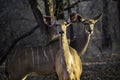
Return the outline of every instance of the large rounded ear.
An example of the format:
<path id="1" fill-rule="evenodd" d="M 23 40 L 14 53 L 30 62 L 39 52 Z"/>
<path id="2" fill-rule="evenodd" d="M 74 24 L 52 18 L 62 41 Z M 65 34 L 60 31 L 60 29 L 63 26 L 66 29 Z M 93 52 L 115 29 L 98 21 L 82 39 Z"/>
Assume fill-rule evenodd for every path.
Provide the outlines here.
<path id="1" fill-rule="evenodd" d="M 75 13 L 71 13 L 73 14 L 70 14 L 69 21 L 67 22 L 75 22 L 77 19 L 77 15 L 79 14 Z"/>
<path id="2" fill-rule="evenodd" d="M 77 20 L 80 22 L 82 22 L 86 20 L 79 14 L 77 16 Z"/>
<path id="3" fill-rule="evenodd" d="M 60 26 L 65 25 L 67 27 L 72 23 L 65 20 L 60 19 L 62 20 L 60 20 L 56 20 L 55 24 L 58 25 L 62 25 Z"/>
<path id="4" fill-rule="evenodd" d="M 43 16 L 44 18 L 44 20 L 47 25 L 51 25 L 51 17 L 49 16 Z"/>
<path id="5" fill-rule="evenodd" d="M 100 13 L 99 15 L 94 18 L 93 19 L 94 22 L 92 23 L 95 23 L 102 18 L 103 13 Z"/>

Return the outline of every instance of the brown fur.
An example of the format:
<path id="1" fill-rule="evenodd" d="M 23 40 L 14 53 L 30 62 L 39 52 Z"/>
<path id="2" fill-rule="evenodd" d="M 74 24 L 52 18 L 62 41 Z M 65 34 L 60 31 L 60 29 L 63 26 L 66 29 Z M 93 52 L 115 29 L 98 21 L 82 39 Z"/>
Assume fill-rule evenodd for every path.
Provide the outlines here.
<path id="1" fill-rule="evenodd" d="M 56 57 L 56 61 L 55 65 L 56 69 L 56 72 L 58 76 L 59 80 L 79 80 L 82 72 L 82 63 L 75 49 L 74 49 L 70 47 L 68 42 L 67 40 L 66 33 L 67 25 L 61 24 L 61 26 L 60 26 L 62 31 L 65 32 L 61 35 L 60 40 L 60 45 L 61 45 L 60 49 L 57 54 Z"/>
<path id="2" fill-rule="evenodd" d="M 67 70 L 67 68 L 65 63 L 63 62 L 61 62 L 61 60 L 64 61 L 64 57 L 63 56 L 60 52 L 60 49 L 57 55 L 56 56 L 56 68 L 57 74 L 59 78 L 59 80 L 79 80 L 80 78 L 80 76 L 82 72 L 82 63 L 75 49 L 74 49 L 70 47 L 70 51 L 72 54 L 71 55 L 73 56 L 74 62 L 73 60 L 74 64 L 72 64 L 71 70 L 70 74 Z M 79 65 L 81 66 L 78 66 Z"/>
<path id="3" fill-rule="evenodd" d="M 41 75 L 47 75 L 55 73 L 55 58 L 56 54 L 60 47 L 59 46 L 59 42 L 58 40 L 50 41 L 56 37 L 53 36 L 56 36 L 56 31 L 55 27 L 49 27 L 49 38 L 50 44 L 49 42 L 46 46 L 42 47 L 38 46 L 40 47 L 18 47 L 14 48 L 8 56 L 7 58 L 6 67 L 6 71 L 8 79 L 9 80 L 20 80 L 24 77 L 30 73 L 34 73 L 40 76 Z"/>
<path id="4" fill-rule="evenodd" d="M 45 47 L 26 47 L 18 48 L 14 49 L 8 57 L 6 65 L 6 71 L 8 72 L 8 76 L 9 80 L 20 80 L 28 74 L 30 73 L 34 73 L 33 72 L 40 76 L 41 75 L 45 75 L 54 74 L 56 72 L 55 69 L 55 58 L 56 54 L 59 49 L 59 41 L 54 41 L 56 42 L 53 42 Z M 33 49 L 33 53 L 32 55 L 32 51 Z M 34 54 L 34 58 L 33 56 Z M 47 57 L 45 56 L 47 55 Z M 46 52 L 46 55 L 45 54 Z"/>
<path id="5" fill-rule="evenodd" d="M 75 40 L 71 40 L 70 45 L 72 47 L 76 50 L 78 51 L 76 52 L 78 52 L 80 56 L 84 54 L 86 51 L 88 47 L 90 39 L 91 39 L 91 36 L 94 30 L 94 26 L 99 19 L 101 18 L 102 14 L 99 14 L 99 15 L 92 19 L 83 19 L 81 15 L 78 15 L 78 18 L 80 22 L 82 22 L 84 29 L 82 33 L 83 34 L 79 34 L 73 39 Z M 87 23 L 87 27 L 86 25 Z M 82 27 L 81 25 L 80 27 Z"/>
<path id="6" fill-rule="evenodd" d="M 49 44 L 44 47 L 28 47 L 16 48 L 12 51 L 10 55 L 8 55 L 7 60 L 6 66 L 6 70 L 8 74 L 8 79 L 11 80 L 20 80 L 27 75 L 31 73 L 34 73 L 38 75 L 47 75 L 52 74 L 56 72 L 55 69 L 55 57 L 57 53 L 57 52 L 60 48 L 59 42 L 57 39 L 56 41 L 56 36 L 53 35 L 57 33 L 55 32 L 54 31 L 54 25 L 52 25 L 49 29 L 49 37 L 50 35 L 49 39 L 52 39 Z M 49 22 L 51 24 L 50 18 L 48 17 L 47 16 L 46 24 L 49 25 Z M 54 40 L 55 38 L 55 41 L 52 40 Z"/>

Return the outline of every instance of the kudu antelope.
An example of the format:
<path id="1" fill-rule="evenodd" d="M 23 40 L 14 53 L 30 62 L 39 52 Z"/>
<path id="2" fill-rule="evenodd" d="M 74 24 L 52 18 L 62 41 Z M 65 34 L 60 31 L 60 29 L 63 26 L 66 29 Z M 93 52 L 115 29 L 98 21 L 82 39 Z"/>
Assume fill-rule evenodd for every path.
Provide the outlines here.
<path id="1" fill-rule="evenodd" d="M 60 28 L 59 31 L 60 29 L 59 34 L 61 35 L 59 39 L 60 43 L 60 49 L 57 54 L 56 57 L 55 61 L 56 72 L 58 76 L 59 80 L 80 80 L 80 78 L 82 71 L 82 63 L 80 59 L 79 55 L 78 55 L 76 50 L 69 46 L 69 44 L 67 40 L 66 30 L 69 25 L 70 24 L 65 21 L 62 20 L 58 22 Z"/>
<path id="2" fill-rule="evenodd" d="M 11 54 L 8 55 L 6 65 L 6 69 L 8 80 L 25 80 L 26 77 L 31 73 L 33 73 L 34 76 L 34 74 L 37 75 L 47 75 L 51 74 L 56 73 L 55 68 L 55 58 L 58 50 L 60 49 L 59 40 L 55 40 L 57 41 L 54 41 L 44 47 L 29 47 L 15 48 L 12 52 L 11 50 Z M 76 16 L 74 15 L 70 17 L 72 17 L 70 20 L 72 23 L 72 18 L 74 21 L 73 16 Z"/>
<path id="3" fill-rule="evenodd" d="M 78 14 L 76 14 L 79 22 L 81 22 L 83 25 L 84 29 L 82 33 L 83 34 L 78 34 L 72 41 L 71 39 L 70 46 L 75 49 L 76 49 L 79 54 L 79 55 L 83 55 L 85 52 L 88 46 L 91 36 L 93 33 L 95 23 L 102 17 L 102 13 L 100 14 L 94 18 L 92 19 L 86 19 L 82 18 L 82 16 Z M 81 25 L 80 27 L 82 27 Z"/>

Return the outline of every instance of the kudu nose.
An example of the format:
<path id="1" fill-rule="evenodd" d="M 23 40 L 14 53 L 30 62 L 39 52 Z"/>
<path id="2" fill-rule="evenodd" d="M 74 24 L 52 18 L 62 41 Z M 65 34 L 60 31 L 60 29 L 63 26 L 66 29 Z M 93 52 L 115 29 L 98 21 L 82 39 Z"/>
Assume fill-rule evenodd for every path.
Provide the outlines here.
<path id="1" fill-rule="evenodd" d="M 92 34 L 93 34 L 93 31 L 92 30 L 88 30 L 89 33 Z"/>
<path id="2" fill-rule="evenodd" d="M 87 30 L 90 32 L 91 32 L 91 30 Z"/>

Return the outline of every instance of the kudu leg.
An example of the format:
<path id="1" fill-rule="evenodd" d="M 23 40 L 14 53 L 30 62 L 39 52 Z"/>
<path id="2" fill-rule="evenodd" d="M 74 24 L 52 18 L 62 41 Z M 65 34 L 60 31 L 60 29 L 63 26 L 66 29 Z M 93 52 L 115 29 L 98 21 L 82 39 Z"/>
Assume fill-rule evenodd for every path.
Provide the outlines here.
<path id="1" fill-rule="evenodd" d="M 8 79 L 6 80 L 26 80 L 26 79 L 29 75 L 30 74 L 25 75 L 27 74 L 16 74 L 12 75 L 9 75 Z"/>
<path id="2" fill-rule="evenodd" d="M 29 74 L 25 75 L 22 79 L 22 80 L 26 80 L 26 78 L 30 75 Z"/>

